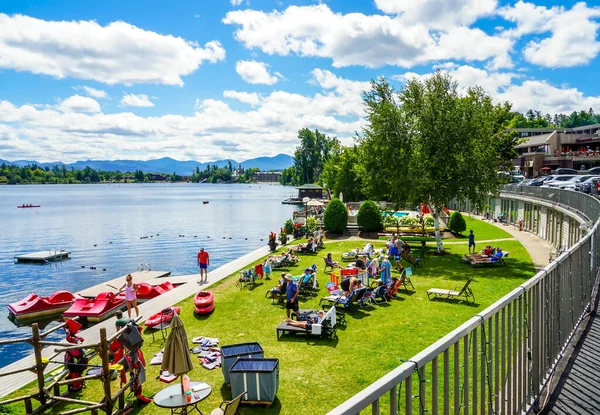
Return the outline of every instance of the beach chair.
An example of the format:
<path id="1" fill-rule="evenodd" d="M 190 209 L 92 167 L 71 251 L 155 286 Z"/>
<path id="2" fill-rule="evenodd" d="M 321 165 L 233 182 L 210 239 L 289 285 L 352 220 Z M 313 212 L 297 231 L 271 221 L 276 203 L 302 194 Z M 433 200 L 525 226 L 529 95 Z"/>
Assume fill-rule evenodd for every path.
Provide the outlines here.
<path id="1" fill-rule="evenodd" d="M 489 261 L 483 261 L 479 260 L 470 262 L 472 266 L 475 267 L 479 265 L 484 266 L 489 266 L 502 265 L 507 266 L 507 264 L 504 259 L 509 257 L 509 252 L 503 252 L 503 256 L 499 259 L 493 256 L 484 259 L 489 259 Z"/>
<path id="2" fill-rule="evenodd" d="M 377 300 L 383 301 L 387 303 L 389 294 L 388 293 L 388 289 L 389 287 L 385 285 L 380 285 L 382 286 L 377 287 L 373 292 L 371 299 L 373 303 L 378 304 Z"/>
<path id="3" fill-rule="evenodd" d="M 278 301 L 278 302 L 282 302 L 286 294 L 287 285 L 287 281 L 284 281 L 283 285 L 282 286 L 280 290 L 276 287 L 269 289 L 266 293 L 265 298 L 269 298 L 269 296 L 272 300 L 272 305 L 277 297 Z"/>
<path id="4" fill-rule="evenodd" d="M 230 401 L 223 401 L 219 407 L 211 411 L 208 415 L 237 415 L 238 411 L 238 408 L 243 397 L 247 393 L 245 391 Z"/>
<path id="5" fill-rule="evenodd" d="M 404 260 L 416 267 L 418 267 L 422 265 L 422 257 L 416 257 L 411 254 L 411 253 L 404 251 L 403 251 L 401 255 L 402 260 Z"/>
<path id="6" fill-rule="evenodd" d="M 394 284 L 394 281 L 391 282 L 389 288 L 389 293 L 388 297 L 391 298 L 395 298 L 397 297 L 397 293 L 400 288 L 402 285 L 402 281 L 398 279 L 397 280 Z"/>
<path id="7" fill-rule="evenodd" d="M 327 268 L 330 268 L 331 273 L 334 269 L 335 269 L 333 261 L 330 261 L 326 258 L 328 257 L 323 257 L 324 263 L 325 263 L 324 272 L 327 273 Z"/>
<path id="8" fill-rule="evenodd" d="M 363 297 L 366 292 L 366 287 L 362 287 L 352 291 L 348 297 L 341 295 L 332 295 L 322 298 L 319 303 L 320 306 L 327 307 L 331 306 L 340 309 L 349 310 L 353 310 L 353 305 L 359 301 Z"/>
<path id="9" fill-rule="evenodd" d="M 473 293 L 470 287 L 471 282 L 473 281 L 474 277 L 470 277 L 460 291 L 455 291 L 458 287 L 454 290 L 449 290 L 433 288 L 427 291 L 427 294 L 429 299 L 441 297 L 448 299 L 464 297 L 468 303 L 470 298 L 475 303 L 475 298 Z"/>
<path id="10" fill-rule="evenodd" d="M 404 286 L 404 290 L 408 291 L 409 284 L 411 288 L 414 292 L 416 290 L 415 289 L 410 278 L 413 274 L 412 273 L 412 268 L 409 267 L 404 269 L 401 274 L 398 278 L 399 280 L 400 286 Z"/>
<path id="11" fill-rule="evenodd" d="M 298 289 L 300 295 L 308 295 L 309 297 L 315 295 L 318 290 L 318 283 L 315 276 L 315 273 L 312 273 L 308 280 L 304 283 L 304 274 L 298 283 Z"/>
<path id="12" fill-rule="evenodd" d="M 372 290 L 365 288 L 364 294 L 359 298 L 355 301 L 360 307 L 364 309 L 364 308 L 372 303 L 376 303 L 373 299 L 373 290 Z"/>
<path id="13" fill-rule="evenodd" d="M 279 341 L 280 336 L 287 333 L 290 334 L 305 334 L 308 342 L 310 336 L 314 336 L 331 339 L 337 336 L 336 332 L 338 319 L 338 313 L 335 306 L 333 306 L 323 315 L 323 320 L 318 323 L 312 324 L 306 328 L 298 327 L 289 324 L 285 321 L 280 324 L 276 329 L 277 337 Z M 299 310 L 296 316 L 301 315 L 308 315 L 312 317 L 317 314 L 317 310 Z"/>

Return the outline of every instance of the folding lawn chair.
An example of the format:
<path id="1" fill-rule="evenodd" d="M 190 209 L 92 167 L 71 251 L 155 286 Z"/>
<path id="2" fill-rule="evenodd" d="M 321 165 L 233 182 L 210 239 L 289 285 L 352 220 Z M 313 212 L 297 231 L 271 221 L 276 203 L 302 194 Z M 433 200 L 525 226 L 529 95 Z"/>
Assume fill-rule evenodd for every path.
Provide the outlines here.
<path id="1" fill-rule="evenodd" d="M 433 298 L 443 297 L 447 299 L 457 298 L 464 297 L 468 303 L 470 298 L 475 302 L 475 298 L 473 293 L 470 287 L 471 282 L 473 281 L 474 277 L 470 277 L 460 291 L 455 291 L 458 287 L 454 290 L 449 290 L 433 288 L 427 291 L 428 298 L 431 300 Z"/>

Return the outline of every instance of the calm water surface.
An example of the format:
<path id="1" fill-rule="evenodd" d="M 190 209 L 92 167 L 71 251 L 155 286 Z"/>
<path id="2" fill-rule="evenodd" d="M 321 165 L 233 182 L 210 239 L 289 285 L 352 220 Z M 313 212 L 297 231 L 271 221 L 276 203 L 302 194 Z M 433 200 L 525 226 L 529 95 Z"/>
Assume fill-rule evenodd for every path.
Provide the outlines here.
<path id="1" fill-rule="evenodd" d="M 153 184 L 112 184 L 108 185 L 76 185 L 0 186 L 0 339 L 12 338 L 30 334 L 30 329 L 26 327 L 19 328 L 9 321 L 6 305 L 34 292 L 40 295 L 48 295 L 57 290 L 64 289 L 74 292 L 123 275 L 136 269 L 139 263 L 149 263 L 154 270 L 170 271 L 174 276 L 198 272 L 195 257 L 199 248 L 204 247 L 210 254 L 211 268 L 213 269 L 266 244 L 269 231 L 278 231 L 286 219 L 290 217 L 295 207 L 281 204 L 281 200 L 296 193 L 293 188 L 275 185 Z M 14 255 L 50 249 L 64 249 L 72 252 L 71 259 L 53 264 L 14 264 Z M 0 347 L 0 367 L 31 353 L 31 348 L 20 345 Z M 20 204 L 40 204 L 40 209 L 16 209 Z M 59 333 L 54 339 L 63 337 Z"/>

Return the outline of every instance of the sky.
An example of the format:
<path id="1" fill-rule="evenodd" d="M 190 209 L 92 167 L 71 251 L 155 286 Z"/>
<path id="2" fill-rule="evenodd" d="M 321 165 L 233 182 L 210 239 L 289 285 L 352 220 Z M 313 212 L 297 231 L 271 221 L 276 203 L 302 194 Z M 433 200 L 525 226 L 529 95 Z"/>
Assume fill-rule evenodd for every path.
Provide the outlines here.
<path id="1" fill-rule="evenodd" d="M 179 0 L 175 1 L 153 0 L 62 0 L 1 0 L 0 5 L 0 158 L 10 160 L 26 159 L 43 162 L 97 159 L 154 159 L 164 157 L 205 162 L 225 158 L 241 161 L 255 157 L 295 152 L 298 130 L 305 127 L 336 136 L 348 146 L 365 125 L 362 94 L 376 77 L 386 76 L 398 90 L 409 78 L 424 78 L 438 69 L 448 71 L 463 88 L 479 84 L 499 102 L 510 101 L 518 112 L 533 109 L 552 114 L 592 108 L 600 113 L 600 38 L 600 2 L 469 0 Z"/>

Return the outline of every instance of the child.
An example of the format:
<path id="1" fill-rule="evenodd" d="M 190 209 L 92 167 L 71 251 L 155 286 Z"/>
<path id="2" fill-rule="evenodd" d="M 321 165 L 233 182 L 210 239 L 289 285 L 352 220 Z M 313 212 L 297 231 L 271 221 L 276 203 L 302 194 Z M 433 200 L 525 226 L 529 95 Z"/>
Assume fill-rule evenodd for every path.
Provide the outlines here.
<path id="1" fill-rule="evenodd" d="M 136 317 L 139 316 L 139 311 L 137 305 L 137 293 L 138 289 L 137 284 L 132 283 L 132 275 L 128 274 L 126 277 L 126 283 L 118 290 L 122 292 L 125 288 L 125 299 L 128 313 L 128 317 L 131 318 L 131 307 L 133 306 L 136 312 Z"/>

